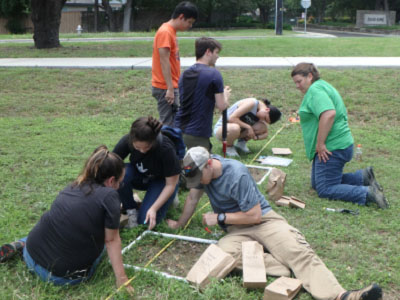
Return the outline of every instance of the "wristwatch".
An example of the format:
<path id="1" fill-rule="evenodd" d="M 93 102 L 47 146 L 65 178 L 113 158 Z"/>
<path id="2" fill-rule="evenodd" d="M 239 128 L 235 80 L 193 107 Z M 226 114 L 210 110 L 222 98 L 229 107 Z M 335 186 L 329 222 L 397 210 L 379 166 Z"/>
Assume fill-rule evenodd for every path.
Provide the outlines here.
<path id="1" fill-rule="evenodd" d="M 217 217 L 218 223 L 221 226 L 225 226 L 225 223 L 226 217 L 225 213 L 219 213 Z"/>

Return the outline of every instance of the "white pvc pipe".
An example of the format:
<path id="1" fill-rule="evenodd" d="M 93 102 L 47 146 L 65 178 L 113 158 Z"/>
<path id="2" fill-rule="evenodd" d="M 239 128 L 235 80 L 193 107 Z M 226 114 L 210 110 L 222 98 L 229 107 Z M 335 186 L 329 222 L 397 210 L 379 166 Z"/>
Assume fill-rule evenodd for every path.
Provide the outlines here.
<path id="1" fill-rule="evenodd" d="M 205 239 L 194 237 L 178 235 L 165 233 L 153 232 L 154 231 L 150 232 L 155 235 L 162 236 L 167 238 L 171 238 L 175 239 L 188 241 L 200 243 L 209 244 L 216 244 L 217 242 L 217 240 L 213 240 Z"/>
<path id="2" fill-rule="evenodd" d="M 188 283 L 186 279 L 182 277 L 171 275 L 167 273 L 154 270 L 141 267 L 125 264 L 123 264 L 125 268 L 129 268 L 141 271 L 150 272 L 160 275 L 167 278 L 170 278 L 182 281 L 186 283 Z"/>
<path id="3" fill-rule="evenodd" d="M 146 230 L 135 240 L 122 250 L 122 254 L 123 254 L 128 251 L 133 247 L 135 243 L 139 241 L 144 237 L 149 234 L 170 238 L 200 243 L 209 244 L 213 244 L 217 243 L 217 240 L 211 240 L 193 237 L 178 235 L 165 233 L 161 233 L 148 230 Z M 124 267 L 133 269 L 138 270 L 140 270 L 157 274 L 167 278 L 170 278 L 182 281 L 187 283 L 186 279 L 182 277 L 172 275 L 167 273 L 146 268 L 131 265 L 127 264 L 124 264 Z"/>

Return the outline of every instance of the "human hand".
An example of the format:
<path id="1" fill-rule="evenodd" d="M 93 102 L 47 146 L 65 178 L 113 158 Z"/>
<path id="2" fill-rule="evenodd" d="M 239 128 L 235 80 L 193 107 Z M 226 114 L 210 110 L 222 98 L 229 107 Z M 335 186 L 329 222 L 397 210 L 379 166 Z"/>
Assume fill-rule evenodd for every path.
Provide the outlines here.
<path id="1" fill-rule="evenodd" d="M 321 163 L 322 160 L 325 164 L 329 159 L 329 155 L 333 155 L 332 154 L 331 152 L 327 150 L 326 145 L 324 144 L 321 145 L 317 144 L 316 148 L 316 152 L 318 156 L 318 158 Z"/>
<path id="2" fill-rule="evenodd" d="M 153 210 L 155 209 L 150 208 L 147 212 L 146 214 L 146 218 L 145 219 L 144 224 L 148 224 L 148 229 L 151 230 L 156 226 L 156 219 L 157 211 Z"/>
<path id="3" fill-rule="evenodd" d="M 245 140 L 247 141 L 252 139 L 256 139 L 256 135 L 252 127 L 251 126 L 248 128 L 246 128 L 247 136 L 246 134 Z"/>
<path id="4" fill-rule="evenodd" d="M 202 215 L 203 217 L 203 223 L 204 225 L 213 226 L 218 224 L 218 215 L 214 213 L 209 212 L 207 213 Z"/>
<path id="5" fill-rule="evenodd" d="M 129 284 L 124 285 L 127 280 L 128 282 L 128 279 L 125 275 L 125 277 L 117 279 L 117 286 L 118 288 L 123 285 L 125 287 L 124 288 L 133 299 L 134 293 L 134 288 Z"/>
<path id="6" fill-rule="evenodd" d="M 174 89 L 167 89 L 165 96 L 165 98 L 168 104 L 171 105 L 174 103 L 175 98 L 174 93 Z"/>
<path id="7" fill-rule="evenodd" d="M 228 105 L 229 103 L 229 99 L 231 95 L 231 91 L 232 91 L 230 87 L 231 86 L 225 86 L 224 89 L 224 96 L 227 103 Z"/>
<path id="8" fill-rule="evenodd" d="M 166 221 L 168 226 L 172 229 L 179 229 L 180 227 L 180 226 L 179 222 L 171 219 L 167 219 Z"/>

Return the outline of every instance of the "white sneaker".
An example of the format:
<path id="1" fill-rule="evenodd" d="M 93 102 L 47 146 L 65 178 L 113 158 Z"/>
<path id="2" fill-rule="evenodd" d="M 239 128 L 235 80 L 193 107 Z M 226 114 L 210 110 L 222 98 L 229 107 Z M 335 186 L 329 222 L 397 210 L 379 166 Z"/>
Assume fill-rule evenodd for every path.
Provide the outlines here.
<path id="1" fill-rule="evenodd" d="M 178 193 L 177 193 L 173 201 L 173 207 L 176 208 L 178 207 L 180 203 L 178 195 Z"/>
<path id="2" fill-rule="evenodd" d="M 227 147 L 226 150 L 226 155 L 232 157 L 239 157 L 239 155 L 234 147 Z"/>
<path id="3" fill-rule="evenodd" d="M 132 228 L 138 226 L 138 220 L 137 222 L 138 216 L 138 210 L 136 209 L 128 209 L 127 212 L 128 218 L 128 222 L 125 228 Z"/>
<path id="4" fill-rule="evenodd" d="M 236 149 L 237 149 L 246 154 L 250 153 L 250 151 L 246 144 L 247 144 L 247 141 L 243 140 L 238 140 L 236 144 L 234 145 Z"/>

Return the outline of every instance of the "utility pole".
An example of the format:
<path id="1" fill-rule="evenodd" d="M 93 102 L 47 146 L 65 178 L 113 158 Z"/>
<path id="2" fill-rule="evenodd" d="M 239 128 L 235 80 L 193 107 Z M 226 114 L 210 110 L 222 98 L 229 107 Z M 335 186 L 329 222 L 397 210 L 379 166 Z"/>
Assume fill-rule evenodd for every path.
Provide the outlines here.
<path id="1" fill-rule="evenodd" d="M 275 19 L 275 31 L 276 35 L 282 35 L 283 21 L 283 0 L 276 0 Z"/>

